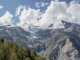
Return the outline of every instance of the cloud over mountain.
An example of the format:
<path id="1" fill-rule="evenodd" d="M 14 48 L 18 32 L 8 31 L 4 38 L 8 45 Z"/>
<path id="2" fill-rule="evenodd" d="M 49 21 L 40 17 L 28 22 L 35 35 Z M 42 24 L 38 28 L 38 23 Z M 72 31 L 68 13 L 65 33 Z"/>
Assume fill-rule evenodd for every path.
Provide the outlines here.
<path id="1" fill-rule="evenodd" d="M 78 3 L 78 2 L 74 0 L 75 1 L 71 1 L 68 5 L 65 1 L 59 1 L 57 0 L 53 1 L 55 0 L 51 1 L 51 2 L 47 7 L 47 9 L 43 12 L 42 13 L 40 9 L 33 9 L 29 7 L 21 6 L 20 5 L 17 9 L 17 15 L 20 15 L 18 16 L 20 20 L 21 21 L 16 24 L 20 26 L 26 25 L 24 26 L 28 26 L 29 24 L 41 26 L 39 27 L 44 28 L 48 28 L 50 24 L 53 24 L 53 27 L 51 27 L 55 29 L 58 28 L 63 28 L 63 24 L 62 24 L 61 20 L 64 20 L 69 22 L 76 23 L 80 24 L 80 20 L 79 22 L 80 18 L 79 15 L 80 17 L 80 3 Z"/>
<path id="2" fill-rule="evenodd" d="M 37 10 L 33 9 L 29 7 L 23 6 L 19 6 L 17 9 L 16 15 L 18 15 L 20 22 L 17 23 L 17 26 L 23 26 L 21 27 L 25 26 L 23 27 L 28 28 L 28 25 L 31 25 L 29 24 L 33 25 L 37 25 L 38 21 L 37 19 L 40 17 L 40 13 L 41 14 L 39 9 Z"/>

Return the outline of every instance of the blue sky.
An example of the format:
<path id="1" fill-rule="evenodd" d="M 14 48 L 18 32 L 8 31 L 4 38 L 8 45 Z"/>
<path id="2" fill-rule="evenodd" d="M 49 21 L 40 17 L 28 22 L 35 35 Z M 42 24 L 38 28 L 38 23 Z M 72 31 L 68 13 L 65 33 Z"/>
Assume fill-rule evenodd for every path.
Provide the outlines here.
<path id="1" fill-rule="evenodd" d="M 1 5 L 5 8 L 1 11 L 2 13 L 0 15 L 4 14 L 4 11 L 8 10 L 9 11 L 12 13 L 14 13 L 17 6 L 18 7 L 20 5 L 26 5 L 32 7 L 30 8 L 35 8 L 35 3 L 38 2 L 43 2 L 50 3 L 52 1 L 50 0 L 4 0 L 6 1 L 2 0 L 0 1 L 0 5 Z M 66 1 L 68 3 L 72 0 L 59 0 L 62 1 Z"/>
<path id="2" fill-rule="evenodd" d="M 60 27 L 58 28 L 63 27 L 61 22 L 59 21 L 63 20 L 71 22 L 75 23 L 73 22 L 75 22 L 79 24 L 80 23 L 79 20 L 80 18 L 79 17 L 80 13 L 79 15 L 80 9 L 79 10 L 80 6 L 80 4 L 76 1 L 80 1 L 78 0 L 7 0 L 3 1 L 5 0 L 0 0 L 0 22 L 1 20 L 0 25 L 6 25 L 10 24 L 10 25 L 14 24 L 12 25 L 23 26 L 21 27 L 25 26 L 25 27 L 30 25 L 33 24 L 31 25 L 36 25 L 41 26 L 47 28 L 50 24 L 54 24 L 52 25 L 57 26 L 52 28 L 54 28 L 58 27 L 58 26 Z M 54 20 L 53 22 L 53 18 L 55 18 Z"/>
<path id="3" fill-rule="evenodd" d="M 51 1 L 49 0 L 4 0 L 6 1 L 2 0 L 0 2 L 0 6 L 1 4 L 4 8 L 4 11 L 7 10 L 11 12 L 12 13 L 14 13 L 17 6 L 18 7 L 19 5 L 23 5 L 30 6 L 31 8 L 35 8 L 35 3 L 38 2 L 45 2 L 49 3 Z"/>

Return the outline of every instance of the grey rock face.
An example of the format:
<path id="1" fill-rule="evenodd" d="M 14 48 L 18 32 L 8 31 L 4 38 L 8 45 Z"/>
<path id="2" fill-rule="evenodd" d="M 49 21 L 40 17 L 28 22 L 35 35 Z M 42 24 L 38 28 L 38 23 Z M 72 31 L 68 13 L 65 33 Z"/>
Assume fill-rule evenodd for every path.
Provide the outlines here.
<path id="1" fill-rule="evenodd" d="M 45 52 L 43 56 L 47 59 L 45 60 L 80 60 L 80 25 L 71 23 L 70 22 L 68 26 L 68 23 L 69 22 L 63 22 L 65 23 L 64 27 L 65 26 L 67 25 L 67 27 L 63 29 L 57 29 L 55 30 L 53 35 L 48 39 L 45 40 L 46 45 L 47 47 Z"/>

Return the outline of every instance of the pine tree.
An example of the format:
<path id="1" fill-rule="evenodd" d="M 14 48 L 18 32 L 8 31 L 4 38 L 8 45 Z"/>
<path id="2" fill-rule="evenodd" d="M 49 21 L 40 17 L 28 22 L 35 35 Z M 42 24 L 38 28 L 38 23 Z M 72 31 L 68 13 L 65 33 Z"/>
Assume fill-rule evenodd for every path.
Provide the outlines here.
<path id="1" fill-rule="evenodd" d="M 4 39 L 2 37 L 1 42 L 4 42 Z"/>

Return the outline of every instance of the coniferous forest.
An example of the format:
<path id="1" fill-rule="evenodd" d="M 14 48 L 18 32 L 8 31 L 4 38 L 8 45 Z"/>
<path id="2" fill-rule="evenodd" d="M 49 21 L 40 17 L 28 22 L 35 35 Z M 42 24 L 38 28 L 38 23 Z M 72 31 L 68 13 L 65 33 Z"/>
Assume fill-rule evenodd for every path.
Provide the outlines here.
<path id="1" fill-rule="evenodd" d="M 2 38 L 0 38 L 0 60 L 43 60 L 45 59 L 41 57 L 34 52 L 32 52 L 28 49 L 27 49 L 20 45 L 15 44 L 17 43 L 11 42 L 7 40 L 3 41 L 5 40 Z"/>

